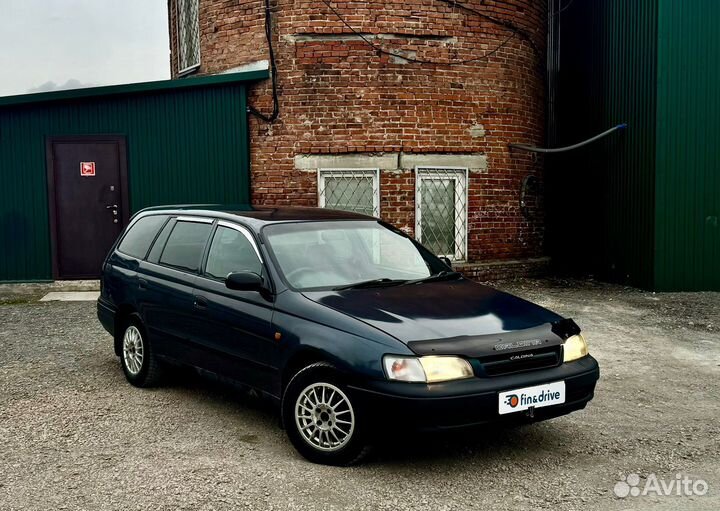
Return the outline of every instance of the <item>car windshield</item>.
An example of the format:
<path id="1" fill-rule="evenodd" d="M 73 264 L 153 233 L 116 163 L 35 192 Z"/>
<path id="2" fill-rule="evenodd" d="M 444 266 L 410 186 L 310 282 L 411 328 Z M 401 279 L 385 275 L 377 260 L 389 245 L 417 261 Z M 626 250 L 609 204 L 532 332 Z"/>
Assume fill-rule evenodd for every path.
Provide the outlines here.
<path id="1" fill-rule="evenodd" d="M 270 225 L 263 230 L 278 266 L 286 281 L 297 290 L 391 285 L 428 277 L 447 268 L 434 256 L 408 238 L 376 221 L 360 220 L 293 223 Z"/>

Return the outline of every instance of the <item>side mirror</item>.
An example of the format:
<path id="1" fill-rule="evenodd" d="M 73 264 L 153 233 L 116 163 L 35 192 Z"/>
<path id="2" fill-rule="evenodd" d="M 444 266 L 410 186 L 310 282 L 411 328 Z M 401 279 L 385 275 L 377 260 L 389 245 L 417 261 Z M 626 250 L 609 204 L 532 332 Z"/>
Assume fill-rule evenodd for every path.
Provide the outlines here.
<path id="1" fill-rule="evenodd" d="M 450 268 L 452 269 L 452 262 L 448 257 L 444 256 L 439 256 L 439 259 Z"/>
<path id="2" fill-rule="evenodd" d="M 259 292 L 263 290 L 263 278 L 256 273 L 248 271 L 236 272 L 231 273 L 226 277 L 225 282 L 226 287 L 233 290 L 246 291 L 257 291 Z"/>

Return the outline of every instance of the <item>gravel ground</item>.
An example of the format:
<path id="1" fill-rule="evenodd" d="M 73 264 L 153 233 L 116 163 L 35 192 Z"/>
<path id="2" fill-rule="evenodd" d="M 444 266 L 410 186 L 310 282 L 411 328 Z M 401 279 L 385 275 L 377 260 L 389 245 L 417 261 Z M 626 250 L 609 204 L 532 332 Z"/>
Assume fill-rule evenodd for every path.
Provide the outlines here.
<path id="1" fill-rule="evenodd" d="M 720 293 L 656 294 L 590 282 L 523 280 L 498 286 L 574 318 L 585 329 L 602 372 L 595 399 L 585 410 L 555 420 L 509 430 L 483 429 L 460 435 L 412 436 L 380 447 L 364 465 L 341 469 L 308 464 L 295 453 L 266 403 L 193 375 L 183 375 L 161 389 L 139 390 L 126 383 L 111 348 L 111 340 L 96 321 L 93 302 L 6 303 L 0 309 L 0 509 L 359 509 L 374 510 L 539 509 L 720 509 Z M 622 476 L 631 473 L 674 480 L 677 473 L 706 480 L 710 488 L 707 496 L 616 497 L 612 489 Z"/>

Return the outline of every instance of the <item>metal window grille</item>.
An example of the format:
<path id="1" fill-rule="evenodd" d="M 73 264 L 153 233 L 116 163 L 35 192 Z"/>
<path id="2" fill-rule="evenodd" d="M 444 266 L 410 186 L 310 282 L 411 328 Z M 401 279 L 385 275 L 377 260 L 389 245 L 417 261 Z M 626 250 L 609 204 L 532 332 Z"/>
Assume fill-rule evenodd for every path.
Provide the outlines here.
<path id="1" fill-rule="evenodd" d="M 416 221 L 415 230 L 416 238 L 436 254 L 444 256 L 456 261 L 466 260 L 467 251 L 467 192 L 468 168 L 438 167 L 416 167 Z"/>
<path id="2" fill-rule="evenodd" d="M 199 17 L 199 0 L 177 0 L 177 11 L 176 16 L 177 24 L 178 72 L 183 73 L 192 70 L 200 65 L 200 40 Z"/>
<path id="3" fill-rule="evenodd" d="M 379 169 L 323 169 L 318 171 L 318 202 L 320 207 L 355 212 L 377 217 L 380 213 L 379 202 Z"/>

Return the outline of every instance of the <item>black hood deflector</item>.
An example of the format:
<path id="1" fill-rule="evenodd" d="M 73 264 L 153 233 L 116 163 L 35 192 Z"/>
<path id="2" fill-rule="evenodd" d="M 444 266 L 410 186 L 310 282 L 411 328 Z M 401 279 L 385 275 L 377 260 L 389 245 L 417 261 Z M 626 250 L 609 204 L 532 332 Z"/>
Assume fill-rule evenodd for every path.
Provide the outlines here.
<path id="1" fill-rule="evenodd" d="M 473 358 L 479 358 L 493 355 L 514 353 L 560 345 L 570 336 L 580 332 L 579 328 L 572 319 L 564 319 L 551 323 L 547 323 L 531 328 L 494 334 L 425 340 L 408 342 L 408 346 L 418 355 L 458 355 Z"/>

